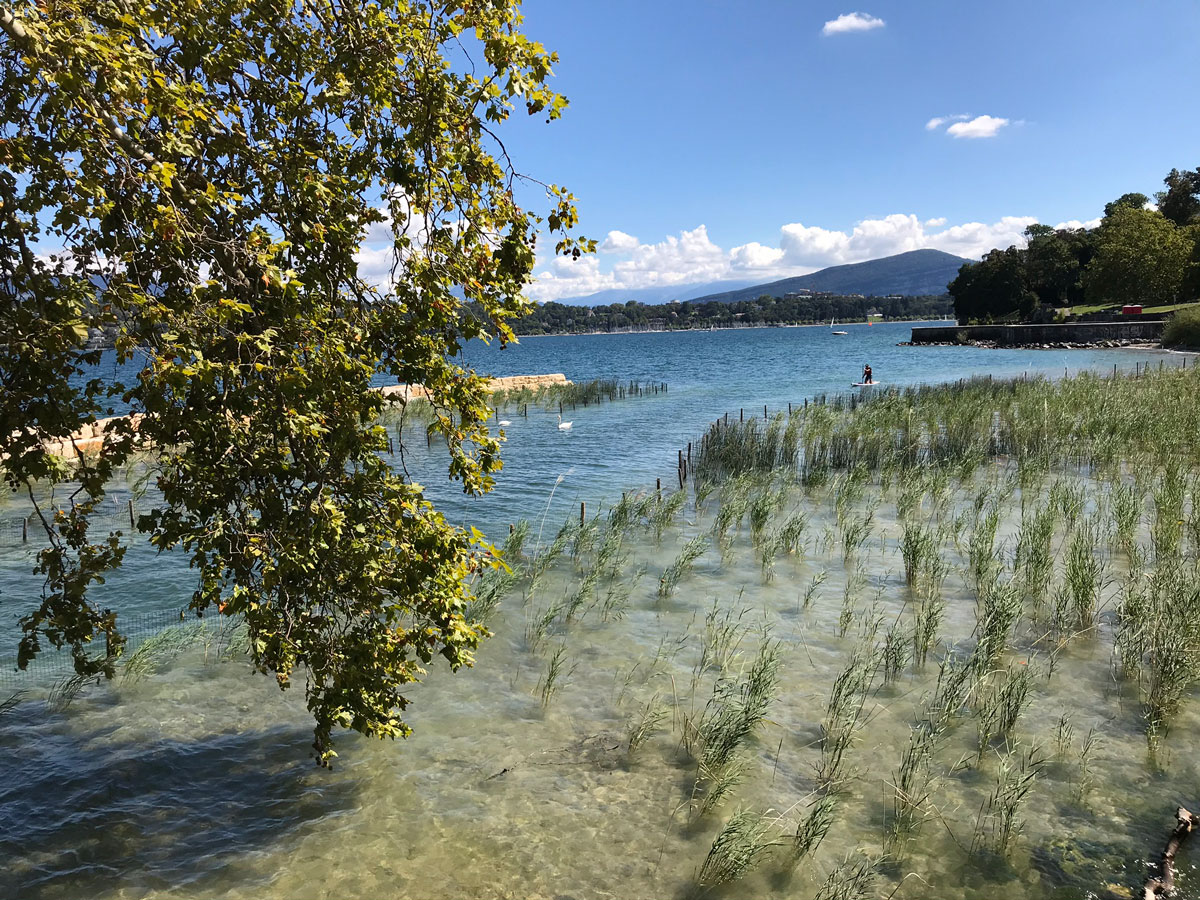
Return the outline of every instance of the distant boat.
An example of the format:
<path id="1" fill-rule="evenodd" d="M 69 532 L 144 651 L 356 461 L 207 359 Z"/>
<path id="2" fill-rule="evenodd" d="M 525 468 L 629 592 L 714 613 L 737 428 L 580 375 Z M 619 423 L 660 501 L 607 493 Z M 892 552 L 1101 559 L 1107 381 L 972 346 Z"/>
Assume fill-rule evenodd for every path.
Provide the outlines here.
<path id="1" fill-rule="evenodd" d="M 836 335 L 847 335 L 849 332 L 842 330 L 834 330 L 834 326 L 836 321 L 835 319 L 831 319 L 831 334 Z"/>

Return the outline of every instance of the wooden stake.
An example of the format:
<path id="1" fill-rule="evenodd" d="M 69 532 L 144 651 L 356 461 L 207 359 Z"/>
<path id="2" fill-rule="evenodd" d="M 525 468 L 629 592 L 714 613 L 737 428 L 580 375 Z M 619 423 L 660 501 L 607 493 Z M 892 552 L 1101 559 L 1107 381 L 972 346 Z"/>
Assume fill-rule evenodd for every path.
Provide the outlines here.
<path id="1" fill-rule="evenodd" d="M 22 522 L 22 542 L 28 542 L 28 519 L 23 517 Z"/>
<path id="2" fill-rule="evenodd" d="M 661 495 L 661 477 L 656 478 L 656 490 L 659 495 Z"/>
<path id="3" fill-rule="evenodd" d="M 128 502 L 128 508 L 131 527 L 136 527 L 134 515 L 134 508 L 132 498 Z"/>
<path id="4" fill-rule="evenodd" d="M 764 404 L 764 419 L 765 421 L 768 417 L 768 413 L 767 406 L 768 405 Z"/>
<path id="5" fill-rule="evenodd" d="M 581 501 L 580 508 L 580 524 L 582 528 L 585 524 L 586 520 L 586 506 L 585 502 Z"/>

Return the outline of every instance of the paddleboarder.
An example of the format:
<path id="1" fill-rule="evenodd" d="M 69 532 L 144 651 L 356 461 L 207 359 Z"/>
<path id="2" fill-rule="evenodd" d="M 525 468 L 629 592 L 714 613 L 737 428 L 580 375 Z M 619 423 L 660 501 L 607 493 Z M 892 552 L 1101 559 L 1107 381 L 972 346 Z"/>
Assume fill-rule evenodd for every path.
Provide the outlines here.
<path id="1" fill-rule="evenodd" d="M 865 364 L 863 369 L 862 380 L 862 384 L 873 384 L 873 377 L 872 370 L 869 364 Z"/>

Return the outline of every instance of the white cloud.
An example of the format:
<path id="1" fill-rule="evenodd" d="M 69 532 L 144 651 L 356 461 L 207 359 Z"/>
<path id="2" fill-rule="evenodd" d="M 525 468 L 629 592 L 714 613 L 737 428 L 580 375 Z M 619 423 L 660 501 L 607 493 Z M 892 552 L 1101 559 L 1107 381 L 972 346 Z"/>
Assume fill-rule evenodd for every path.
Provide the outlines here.
<path id="1" fill-rule="evenodd" d="M 886 23 L 881 19 L 859 11 L 840 15 L 835 19 L 825 22 L 822 31 L 825 36 L 844 33 L 861 32 L 884 27 Z"/>
<path id="2" fill-rule="evenodd" d="M 966 120 L 972 117 L 966 114 L 953 114 L 953 115 L 934 117 L 927 121 L 924 129 L 932 131 L 936 130 L 946 123 Z"/>
<path id="3" fill-rule="evenodd" d="M 960 121 L 950 125 L 945 132 L 955 138 L 977 139 L 994 137 L 1004 127 L 1010 124 L 1010 119 L 983 115 L 967 121 Z"/>
<path id="4" fill-rule="evenodd" d="M 619 230 L 612 230 L 608 234 L 604 241 L 599 246 L 599 251 L 609 253 L 631 250 L 637 247 L 641 242 L 635 237 Z"/>
<path id="5" fill-rule="evenodd" d="M 780 229 L 777 247 L 755 241 L 724 250 L 711 240 L 704 225 L 653 244 L 638 244 L 618 253 L 623 259 L 601 261 L 597 255 L 579 259 L 553 258 L 537 266 L 535 283 L 530 287 L 530 296 L 539 301 L 586 295 L 600 290 L 695 284 L 737 278 L 769 280 L 803 274 L 829 266 L 859 262 L 923 248 L 937 249 L 975 259 L 993 249 L 1024 244 L 1023 230 L 1038 220 L 1031 216 L 1009 216 L 992 223 L 970 222 L 947 227 L 945 217 L 923 220 L 912 214 L 896 214 L 860 221 L 847 231 L 795 223 L 786 224 Z"/>
<path id="6" fill-rule="evenodd" d="M 1087 221 L 1071 220 L 1061 222 L 1054 226 L 1055 230 L 1067 230 L 1092 229 L 1098 227 L 1102 220 L 1098 217 Z"/>

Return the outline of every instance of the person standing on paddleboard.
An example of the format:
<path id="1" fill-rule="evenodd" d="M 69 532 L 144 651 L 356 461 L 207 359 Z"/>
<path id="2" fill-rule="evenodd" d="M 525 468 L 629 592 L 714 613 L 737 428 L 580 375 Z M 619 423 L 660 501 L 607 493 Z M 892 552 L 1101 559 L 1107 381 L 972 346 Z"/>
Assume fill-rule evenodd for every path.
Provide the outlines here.
<path id="1" fill-rule="evenodd" d="M 869 364 L 865 364 L 863 369 L 862 382 L 864 384 L 873 384 L 873 377 L 872 370 Z"/>

